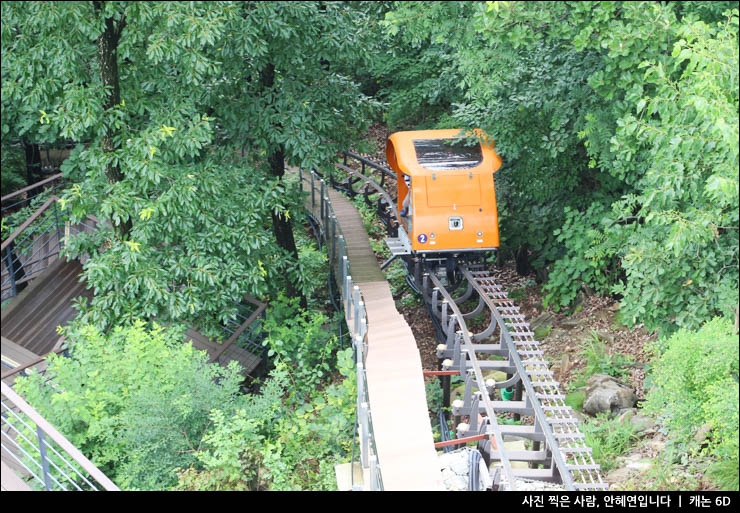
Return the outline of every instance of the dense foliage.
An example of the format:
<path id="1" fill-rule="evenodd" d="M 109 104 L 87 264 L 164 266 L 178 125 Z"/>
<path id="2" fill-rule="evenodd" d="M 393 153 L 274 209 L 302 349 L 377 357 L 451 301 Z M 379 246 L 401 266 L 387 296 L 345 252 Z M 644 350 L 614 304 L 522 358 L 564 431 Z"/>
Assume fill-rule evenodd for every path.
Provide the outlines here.
<path id="1" fill-rule="evenodd" d="M 246 397 L 234 412 L 214 411 L 211 415 L 213 426 L 205 437 L 203 448 L 195 455 L 205 468 L 199 471 L 194 467 L 181 471 L 177 490 L 332 490 L 336 488 L 334 465 L 348 460 L 351 447 L 356 392 L 354 362 L 351 348 L 337 353 L 337 368 L 343 379 L 320 390 L 314 389 L 305 400 L 283 402 L 283 397 L 294 397 L 297 375 L 285 364 L 279 363 L 263 387 L 260 395 Z"/>
<path id="2" fill-rule="evenodd" d="M 98 467 L 119 486 L 125 489 L 159 490 L 168 488 L 177 482 L 175 468 L 188 466 L 195 461 L 194 455 L 209 424 L 209 412 L 216 408 L 228 409 L 237 400 L 241 378 L 237 365 L 233 363 L 227 368 L 207 363 L 208 356 L 183 342 L 183 331 L 174 327 L 147 329 L 140 321 L 130 327 L 114 329 L 108 337 L 91 325 L 81 325 L 67 334 L 70 345 L 70 357 L 50 355 L 46 375 L 37 373 L 17 380 L 14 386 L 39 413 L 58 429 Z M 55 386 L 45 383 L 51 377 Z"/>
<path id="3" fill-rule="evenodd" d="M 703 451 L 716 456 L 718 462 L 713 470 L 715 478 L 723 489 L 738 489 L 739 441 L 738 406 L 738 366 L 739 356 L 737 339 L 731 319 L 717 318 L 702 326 L 698 331 L 681 329 L 669 338 L 658 341 L 653 347 L 656 357 L 653 363 L 653 387 L 648 396 L 647 409 L 660 416 L 669 430 L 673 447 L 669 454 L 673 457 Z M 706 440 L 696 439 L 697 432 L 704 427 L 709 430 Z"/>
<path id="4" fill-rule="evenodd" d="M 263 328 L 267 334 L 263 344 L 268 347 L 268 356 L 277 364 L 291 368 L 291 399 L 300 400 L 305 397 L 327 378 L 332 369 L 333 355 L 338 347 L 337 337 L 327 331 L 328 317 L 321 313 L 310 313 L 299 309 L 296 300 L 287 300 L 283 296 L 272 302 Z"/>
<path id="5" fill-rule="evenodd" d="M 664 420 L 679 450 L 701 451 L 730 467 L 714 467 L 720 485 L 737 489 L 737 341 L 727 316 L 738 309 L 738 2 L 189 2 L 2 2 L 2 195 L 32 180 L 38 143 L 77 144 L 61 168 L 70 184 L 60 203 L 75 222 L 91 214 L 103 220 L 96 233 L 75 235 L 66 242 L 67 257 L 89 254 L 83 275 L 96 294 L 68 333 L 71 357 L 51 356 L 48 371 L 56 386 L 43 385 L 40 374 L 19 380 L 17 386 L 33 406 L 122 487 L 132 489 L 235 490 L 334 488 L 333 465 L 350 458 L 355 389 L 352 350 L 339 351 L 331 316 L 323 311 L 327 260 L 296 221 L 303 217 L 302 199 L 285 165 L 328 168 L 338 152 L 357 142 L 382 103 L 389 129 L 479 127 L 492 136 L 505 165 L 495 174 L 503 259 L 514 257 L 521 274 L 536 270 L 550 305 L 566 308 L 584 291 L 619 296 L 621 321 L 661 331 L 648 406 Z M 263 330 L 272 370 L 256 393 L 241 394 L 237 369 L 206 365 L 206 357 L 182 342 L 182 326 L 193 325 L 216 338 L 245 293 L 271 300 Z M 632 430 L 601 418 L 586 431 L 599 459 L 617 455 L 633 442 Z M 593 344 L 583 354 L 588 371 L 621 375 L 626 363 Z M 32 207 L 3 219 L 3 238 L 23 221 Z M 395 294 L 404 287 L 401 265 L 388 272 Z M 704 448 L 692 441 L 697 426 L 712 430 Z M 152 319 L 171 328 L 146 329 Z"/>
<path id="6" fill-rule="evenodd" d="M 458 96 L 448 101 L 453 105 L 452 120 L 463 126 L 479 126 L 491 134 L 506 164 L 496 175 L 504 253 L 517 254 L 520 272 L 530 266 L 549 271 L 548 302 L 568 306 L 584 283 L 597 292 L 620 294 L 624 320 L 670 331 L 675 326 L 696 326 L 713 315 L 737 307 L 738 253 L 738 28 L 736 2 L 701 3 L 525 2 L 452 3 L 398 2 L 386 17 L 386 28 L 406 54 L 444 55 L 457 75 Z M 439 116 L 438 126 L 450 125 L 449 116 Z M 410 123 L 417 111 L 409 109 Z"/>
<path id="7" fill-rule="evenodd" d="M 110 228 L 70 244 L 70 255 L 91 251 L 84 275 L 96 292 L 89 309 L 90 320 L 106 328 L 118 321 L 155 317 L 164 321 L 193 322 L 215 335 L 216 324 L 234 317 L 234 304 L 246 293 L 264 296 L 285 288 L 290 296 L 303 295 L 300 258 L 292 236 L 290 209 L 300 213 L 300 198 L 282 183 L 283 162 L 309 167 L 325 165 L 333 154 L 360 134 L 373 104 L 341 70 L 362 58 L 362 12 L 343 4 L 248 2 L 172 3 L 163 4 L 119 2 L 3 3 L 3 134 L 34 130 L 49 140 L 64 138 L 81 141 L 62 170 L 77 183 L 62 199 L 75 221 L 91 213 L 110 224 Z M 49 80 L 46 69 L 62 70 Z"/>

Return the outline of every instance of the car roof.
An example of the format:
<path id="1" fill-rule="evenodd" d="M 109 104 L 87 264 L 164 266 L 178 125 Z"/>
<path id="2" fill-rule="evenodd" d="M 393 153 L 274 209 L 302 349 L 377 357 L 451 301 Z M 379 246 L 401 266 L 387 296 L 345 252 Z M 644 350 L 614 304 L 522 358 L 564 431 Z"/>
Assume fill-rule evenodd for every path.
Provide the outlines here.
<path id="1" fill-rule="evenodd" d="M 387 141 L 386 153 L 388 161 L 394 171 L 412 175 L 429 175 L 463 170 L 475 173 L 494 172 L 501 167 L 501 159 L 494 150 L 494 144 L 489 136 L 479 129 L 464 132 L 460 129 L 404 131 L 393 133 Z M 454 141 L 462 136 L 477 136 L 480 144 L 472 146 L 465 145 L 463 141 Z"/>

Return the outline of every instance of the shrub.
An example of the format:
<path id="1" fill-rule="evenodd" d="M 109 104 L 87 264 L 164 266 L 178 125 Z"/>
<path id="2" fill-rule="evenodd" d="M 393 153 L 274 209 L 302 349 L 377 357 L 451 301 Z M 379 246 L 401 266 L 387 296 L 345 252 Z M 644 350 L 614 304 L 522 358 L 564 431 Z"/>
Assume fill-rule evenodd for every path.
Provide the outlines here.
<path id="1" fill-rule="evenodd" d="M 286 402 L 282 399 L 289 395 L 291 384 L 290 367 L 281 362 L 274 369 L 258 395 L 245 396 L 233 411 L 222 409 L 212 412 L 213 425 L 203 440 L 203 446 L 195 456 L 206 467 L 203 471 L 192 467 L 180 472 L 177 490 L 327 490 L 336 488 L 333 466 L 350 458 L 356 391 L 356 376 L 352 348 L 338 352 L 338 369 L 343 378 L 322 391 L 314 390 L 307 401 Z"/>
<path id="2" fill-rule="evenodd" d="M 69 358 L 51 354 L 46 375 L 34 374 L 16 381 L 15 387 L 37 411 L 59 430 L 97 466 L 122 489 L 164 490 L 178 481 L 174 469 L 196 462 L 193 454 L 209 424 L 209 411 L 232 404 L 238 393 L 241 380 L 236 362 L 227 367 L 207 364 L 207 355 L 184 343 L 182 329 L 155 327 L 149 331 L 140 320 L 132 326 L 116 328 L 108 337 L 90 325 L 81 326 L 67 334 L 71 346 Z M 51 376 L 53 387 L 45 382 Z"/>
<path id="3" fill-rule="evenodd" d="M 738 449 L 738 347 L 737 336 L 733 332 L 733 321 L 727 318 L 715 318 L 697 331 L 682 329 L 669 338 L 659 340 L 651 348 L 655 354 L 652 377 L 654 386 L 649 392 L 646 409 L 659 415 L 675 442 L 684 444 L 690 452 L 706 452 L 725 464 L 729 463 L 735 469 L 734 478 L 715 464 L 713 475 L 720 478 L 719 486 L 737 487 Z M 697 429 L 705 425 L 711 429 L 711 436 L 702 448 L 694 439 Z"/>
<path id="4" fill-rule="evenodd" d="M 330 321 L 329 317 L 319 312 L 309 312 L 301 310 L 298 305 L 299 298 L 288 299 L 282 293 L 276 301 L 271 302 L 264 325 L 265 339 L 263 343 L 268 349 L 268 356 L 280 363 L 284 363 L 292 368 L 291 377 L 293 384 L 292 393 L 298 398 L 304 397 L 329 375 L 334 363 L 332 355 L 338 344 L 338 338 L 323 328 Z"/>

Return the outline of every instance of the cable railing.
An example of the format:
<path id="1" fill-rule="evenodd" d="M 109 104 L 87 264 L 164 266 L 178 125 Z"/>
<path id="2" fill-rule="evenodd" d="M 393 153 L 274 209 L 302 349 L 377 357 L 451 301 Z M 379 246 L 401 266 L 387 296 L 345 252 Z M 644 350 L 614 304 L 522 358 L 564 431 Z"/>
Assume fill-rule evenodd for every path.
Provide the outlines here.
<path id="1" fill-rule="evenodd" d="M 5 216 L 11 213 L 27 206 L 42 192 L 52 192 L 64 187 L 65 183 L 61 173 L 58 173 L 45 179 L 23 188 L 0 198 L 0 210 L 3 216 Z"/>
<path id="2" fill-rule="evenodd" d="M 6 239 L 1 244 L 0 249 L 2 256 L 2 270 L 0 274 L 0 294 L 2 301 L 15 297 L 27 283 L 50 265 L 59 255 L 64 245 L 64 240 L 67 235 L 96 229 L 97 219 L 90 215 L 86 221 L 73 226 L 68 222 L 69 216 L 59 208 L 57 195 L 51 195 L 39 208 Z"/>
<path id="3" fill-rule="evenodd" d="M 74 490 L 78 491 L 119 490 L 117 486 L 107 477 L 59 432 L 9 386 L 2 381 L 2 397 L 1 401 L 2 413 L 2 446 L 3 460 L 12 463 L 16 472 L 24 476 L 26 484 L 32 489 L 52 491 Z"/>
<path id="4" fill-rule="evenodd" d="M 358 422 L 361 467 L 369 472 L 369 480 L 364 489 L 374 491 L 383 489 L 380 463 L 378 459 L 369 400 L 365 365 L 368 349 L 367 333 L 368 329 L 367 318 L 363 297 L 359 287 L 352 279 L 346 243 L 329 198 L 326 182 L 313 171 L 307 173 L 299 168 L 299 182 L 302 191 L 304 181 L 310 189 L 311 204 L 310 213 L 319 223 L 320 229 L 326 244 L 330 267 L 333 271 L 342 298 L 346 323 L 349 328 L 356 359 L 357 381 L 356 411 Z"/>

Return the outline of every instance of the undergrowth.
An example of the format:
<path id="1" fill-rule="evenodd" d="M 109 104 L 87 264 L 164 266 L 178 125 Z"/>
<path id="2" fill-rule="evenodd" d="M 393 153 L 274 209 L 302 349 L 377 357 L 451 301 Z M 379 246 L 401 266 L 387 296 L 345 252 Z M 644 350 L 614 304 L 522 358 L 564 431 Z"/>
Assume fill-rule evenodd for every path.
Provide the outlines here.
<path id="1" fill-rule="evenodd" d="M 586 437 L 586 443 L 593 451 L 593 458 L 601 467 L 604 472 L 608 472 L 617 467 L 617 462 L 616 458 L 626 453 L 638 439 L 633 426 L 628 422 L 621 423 L 615 418 L 611 420 L 607 414 L 599 414 L 592 421 L 582 424 L 582 430 Z"/>

